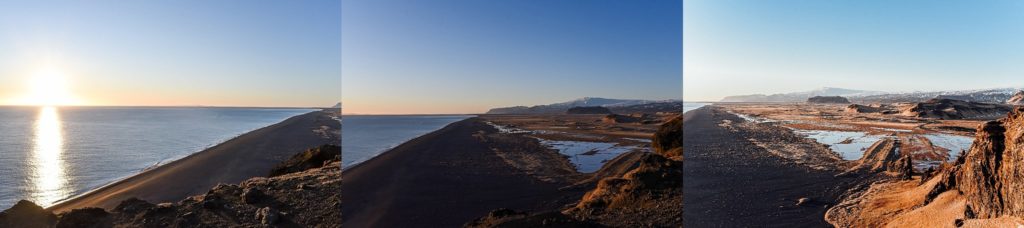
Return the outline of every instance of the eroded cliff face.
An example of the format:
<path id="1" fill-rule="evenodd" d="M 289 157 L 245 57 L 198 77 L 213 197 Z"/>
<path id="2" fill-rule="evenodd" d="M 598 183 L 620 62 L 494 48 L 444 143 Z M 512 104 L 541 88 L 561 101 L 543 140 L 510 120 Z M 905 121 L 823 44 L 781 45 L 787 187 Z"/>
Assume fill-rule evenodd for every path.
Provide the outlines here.
<path id="1" fill-rule="evenodd" d="M 1024 138 L 1022 134 L 1024 130 L 1024 108 L 1018 108 L 1002 120 L 988 122 L 979 129 L 974 143 L 969 153 L 965 156 L 964 161 L 956 171 L 956 188 L 964 195 L 968 202 L 968 217 L 983 218 L 996 218 L 1004 215 L 1009 216 L 1024 217 Z"/>
<path id="2" fill-rule="evenodd" d="M 865 225 L 890 227 L 923 226 L 921 221 L 927 221 L 927 226 L 955 227 L 961 226 L 999 227 L 1024 225 L 1024 134 L 1024 107 L 1017 107 L 1004 118 L 984 124 L 977 129 L 976 137 L 970 150 L 951 164 L 944 164 L 938 173 L 925 181 L 914 180 L 877 183 L 863 193 L 846 200 L 840 205 L 830 210 L 826 217 L 836 227 L 857 227 Z"/>

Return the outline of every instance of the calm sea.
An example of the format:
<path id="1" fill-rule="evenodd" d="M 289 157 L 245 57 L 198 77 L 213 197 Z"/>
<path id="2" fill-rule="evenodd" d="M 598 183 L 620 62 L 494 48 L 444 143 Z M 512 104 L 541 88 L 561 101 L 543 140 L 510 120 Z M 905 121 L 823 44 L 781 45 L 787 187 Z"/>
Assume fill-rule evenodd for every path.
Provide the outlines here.
<path id="1" fill-rule="evenodd" d="M 178 159 L 247 132 L 276 123 L 293 116 L 313 111 L 308 109 L 186 108 L 51 107 L 0 107 L 0 209 L 10 208 L 19 199 L 27 199 L 43 206 L 51 205 L 58 201 L 90 190 L 137 173 L 151 167 Z"/>
<path id="2" fill-rule="evenodd" d="M 451 123 L 471 117 L 466 115 L 441 116 L 433 115 L 385 116 L 342 116 L 342 168 L 347 168 L 378 155 L 409 140 L 439 129 Z"/>

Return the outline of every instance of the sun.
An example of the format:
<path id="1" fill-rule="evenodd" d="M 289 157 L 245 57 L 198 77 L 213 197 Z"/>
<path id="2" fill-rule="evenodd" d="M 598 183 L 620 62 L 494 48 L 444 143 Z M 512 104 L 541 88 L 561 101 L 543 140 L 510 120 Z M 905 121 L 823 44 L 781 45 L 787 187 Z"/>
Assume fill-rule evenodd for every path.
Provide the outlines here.
<path id="1" fill-rule="evenodd" d="M 71 92 L 67 76 L 61 71 L 55 68 L 43 68 L 36 71 L 30 75 L 27 81 L 27 94 L 22 97 L 18 103 L 25 105 L 52 106 L 79 105 L 80 101 Z"/>

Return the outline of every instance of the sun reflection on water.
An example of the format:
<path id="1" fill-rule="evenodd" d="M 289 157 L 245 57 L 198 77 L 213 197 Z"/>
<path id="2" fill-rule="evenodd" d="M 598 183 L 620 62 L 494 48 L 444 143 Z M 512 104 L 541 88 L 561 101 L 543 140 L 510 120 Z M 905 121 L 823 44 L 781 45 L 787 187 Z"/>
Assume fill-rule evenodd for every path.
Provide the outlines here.
<path id="1" fill-rule="evenodd" d="M 29 182 L 33 187 L 31 195 L 32 201 L 42 206 L 49 206 L 57 201 L 69 196 L 71 192 L 67 185 L 67 175 L 64 168 L 63 154 L 64 152 L 64 142 L 62 124 L 57 107 L 41 107 L 34 125 L 34 144 L 31 161 L 31 172 L 29 178 Z"/>

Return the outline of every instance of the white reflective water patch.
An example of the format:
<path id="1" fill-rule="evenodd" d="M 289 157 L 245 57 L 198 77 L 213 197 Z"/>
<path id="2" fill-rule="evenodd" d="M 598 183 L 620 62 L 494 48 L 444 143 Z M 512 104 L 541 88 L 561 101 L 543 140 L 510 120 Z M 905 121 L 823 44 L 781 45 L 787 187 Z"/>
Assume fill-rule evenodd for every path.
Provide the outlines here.
<path id="1" fill-rule="evenodd" d="M 624 153 L 637 149 L 639 147 L 631 146 L 619 146 L 615 143 L 597 142 L 571 141 L 560 141 L 539 139 L 541 144 L 557 150 L 562 154 L 568 156 L 570 160 L 576 167 L 578 172 L 585 173 L 589 173 L 594 172 L 601 168 L 604 163 Z"/>
<path id="2" fill-rule="evenodd" d="M 880 135 L 869 135 L 863 132 L 830 131 L 822 130 L 794 130 L 795 133 L 813 139 L 818 142 L 827 145 L 831 149 L 841 155 L 844 160 L 856 160 L 861 158 L 866 149 L 886 136 Z"/>
<path id="3" fill-rule="evenodd" d="M 923 136 L 929 140 L 935 146 L 941 147 L 950 150 L 949 155 L 948 161 L 955 161 L 957 156 L 963 151 L 969 150 L 973 142 L 973 138 L 965 136 L 954 135 L 948 134 L 926 134 L 921 136 Z"/>

